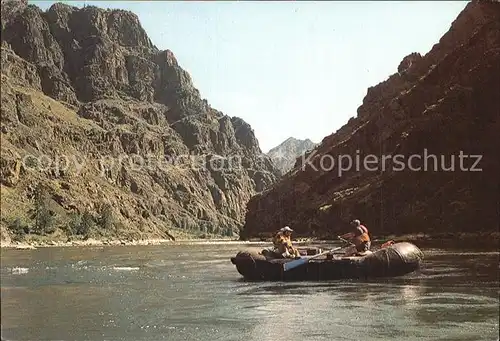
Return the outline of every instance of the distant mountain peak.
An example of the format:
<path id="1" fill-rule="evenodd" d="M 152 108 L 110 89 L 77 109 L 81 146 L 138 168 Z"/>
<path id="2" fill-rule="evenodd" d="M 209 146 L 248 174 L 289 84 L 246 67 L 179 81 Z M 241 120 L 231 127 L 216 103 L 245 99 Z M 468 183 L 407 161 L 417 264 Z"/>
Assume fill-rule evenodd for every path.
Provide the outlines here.
<path id="1" fill-rule="evenodd" d="M 301 140 L 294 137 L 289 137 L 284 141 L 277 146 L 269 150 L 267 155 L 272 161 L 277 168 L 284 174 L 291 170 L 295 164 L 296 159 L 302 155 L 307 151 L 314 148 L 317 144 L 308 139 Z"/>

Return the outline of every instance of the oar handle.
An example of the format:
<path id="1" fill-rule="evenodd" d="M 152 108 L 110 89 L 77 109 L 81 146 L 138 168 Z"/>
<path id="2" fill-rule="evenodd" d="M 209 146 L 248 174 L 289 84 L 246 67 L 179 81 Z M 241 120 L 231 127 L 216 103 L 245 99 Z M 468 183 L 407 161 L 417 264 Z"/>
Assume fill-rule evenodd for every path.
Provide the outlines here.
<path id="1" fill-rule="evenodd" d="M 330 250 L 314 255 L 313 256 L 300 258 L 283 264 L 283 269 L 284 271 L 288 271 L 302 265 L 307 263 L 312 259 L 317 258 L 324 255 L 340 249 L 342 249 L 342 247 L 337 247 Z"/>
<path id="2" fill-rule="evenodd" d="M 320 257 L 321 256 L 331 253 L 340 249 L 342 249 L 342 247 L 338 247 L 331 249 L 327 251 L 317 254 L 307 258 L 308 260 Z"/>
<path id="3" fill-rule="evenodd" d="M 339 236 L 337 236 L 338 239 L 344 242 L 349 244 L 353 244 L 353 243 Z"/>

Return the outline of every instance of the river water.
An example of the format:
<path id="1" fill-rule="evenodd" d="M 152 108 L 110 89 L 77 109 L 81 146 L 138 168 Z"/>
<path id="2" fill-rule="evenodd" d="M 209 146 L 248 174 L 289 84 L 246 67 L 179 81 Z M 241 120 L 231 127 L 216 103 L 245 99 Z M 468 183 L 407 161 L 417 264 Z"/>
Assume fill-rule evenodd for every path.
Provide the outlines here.
<path id="1" fill-rule="evenodd" d="M 491 252 L 423 249 L 426 258 L 422 270 L 402 277 L 367 281 L 352 281 L 276 283 L 243 282 L 229 258 L 247 245 L 235 244 L 206 245 L 126 246 L 55 248 L 42 248 L 34 250 L 2 250 L 1 282 L 2 340 L 91 340 L 250 341 L 268 341 L 371 340 L 498 341 L 499 315 L 499 253 Z"/>

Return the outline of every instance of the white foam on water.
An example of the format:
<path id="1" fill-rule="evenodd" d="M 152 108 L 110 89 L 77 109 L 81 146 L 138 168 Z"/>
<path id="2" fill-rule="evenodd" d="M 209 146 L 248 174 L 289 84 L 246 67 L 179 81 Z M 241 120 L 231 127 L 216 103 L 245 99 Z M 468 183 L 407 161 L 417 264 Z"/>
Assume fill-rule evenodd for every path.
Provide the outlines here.
<path id="1" fill-rule="evenodd" d="M 140 269 L 139 267 L 112 267 L 113 270 L 120 271 L 136 271 Z"/>
<path id="2" fill-rule="evenodd" d="M 12 274 L 25 274 L 29 272 L 29 268 L 16 267 L 11 269 Z"/>
<path id="3" fill-rule="evenodd" d="M 227 263 L 227 260 L 225 259 L 215 259 L 213 260 L 208 260 L 192 262 L 185 262 L 187 263 L 204 264 L 210 264 L 223 263 Z"/>
<path id="4" fill-rule="evenodd" d="M 80 270 L 85 270 L 89 268 L 88 261 L 82 260 L 80 260 L 75 263 L 70 264 L 71 268 L 74 268 Z"/>

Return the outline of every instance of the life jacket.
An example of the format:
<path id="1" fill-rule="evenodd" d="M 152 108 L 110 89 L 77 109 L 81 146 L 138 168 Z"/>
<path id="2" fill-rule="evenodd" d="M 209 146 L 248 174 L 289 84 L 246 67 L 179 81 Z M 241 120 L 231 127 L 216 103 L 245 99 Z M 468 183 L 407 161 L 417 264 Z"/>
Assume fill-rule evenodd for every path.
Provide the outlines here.
<path id="1" fill-rule="evenodd" d="M 356 246 L 358 246 L 365 242 L 369 242 L 370 240 L 368 229 L 363 225 L 360 225 L 359 227 L 362 231 L 363 232 L 359 235 L 354 237 L 353 242 Z"/>
<path id="2" fill-rule="evenodd" d="M 273 243 L 275 247 L 285 244 L 287 245 L 291 245 L 291 241 L 289 237 L 285 236 L 282 231 L 279 231 L 274 235 L 273 239 Z"/>
<path id="3" fill-rule="evenodd" d="M 273 244 L 276 249 L 280 251 L 280 253 L 285 252 L 288 248 L 289 252 L 293 252 L 293 247 L 292 245 L 291 238 L 287 236 L 286 237 L 282 231 L 279 231 L 274 235 L 273 240 Z"/>

